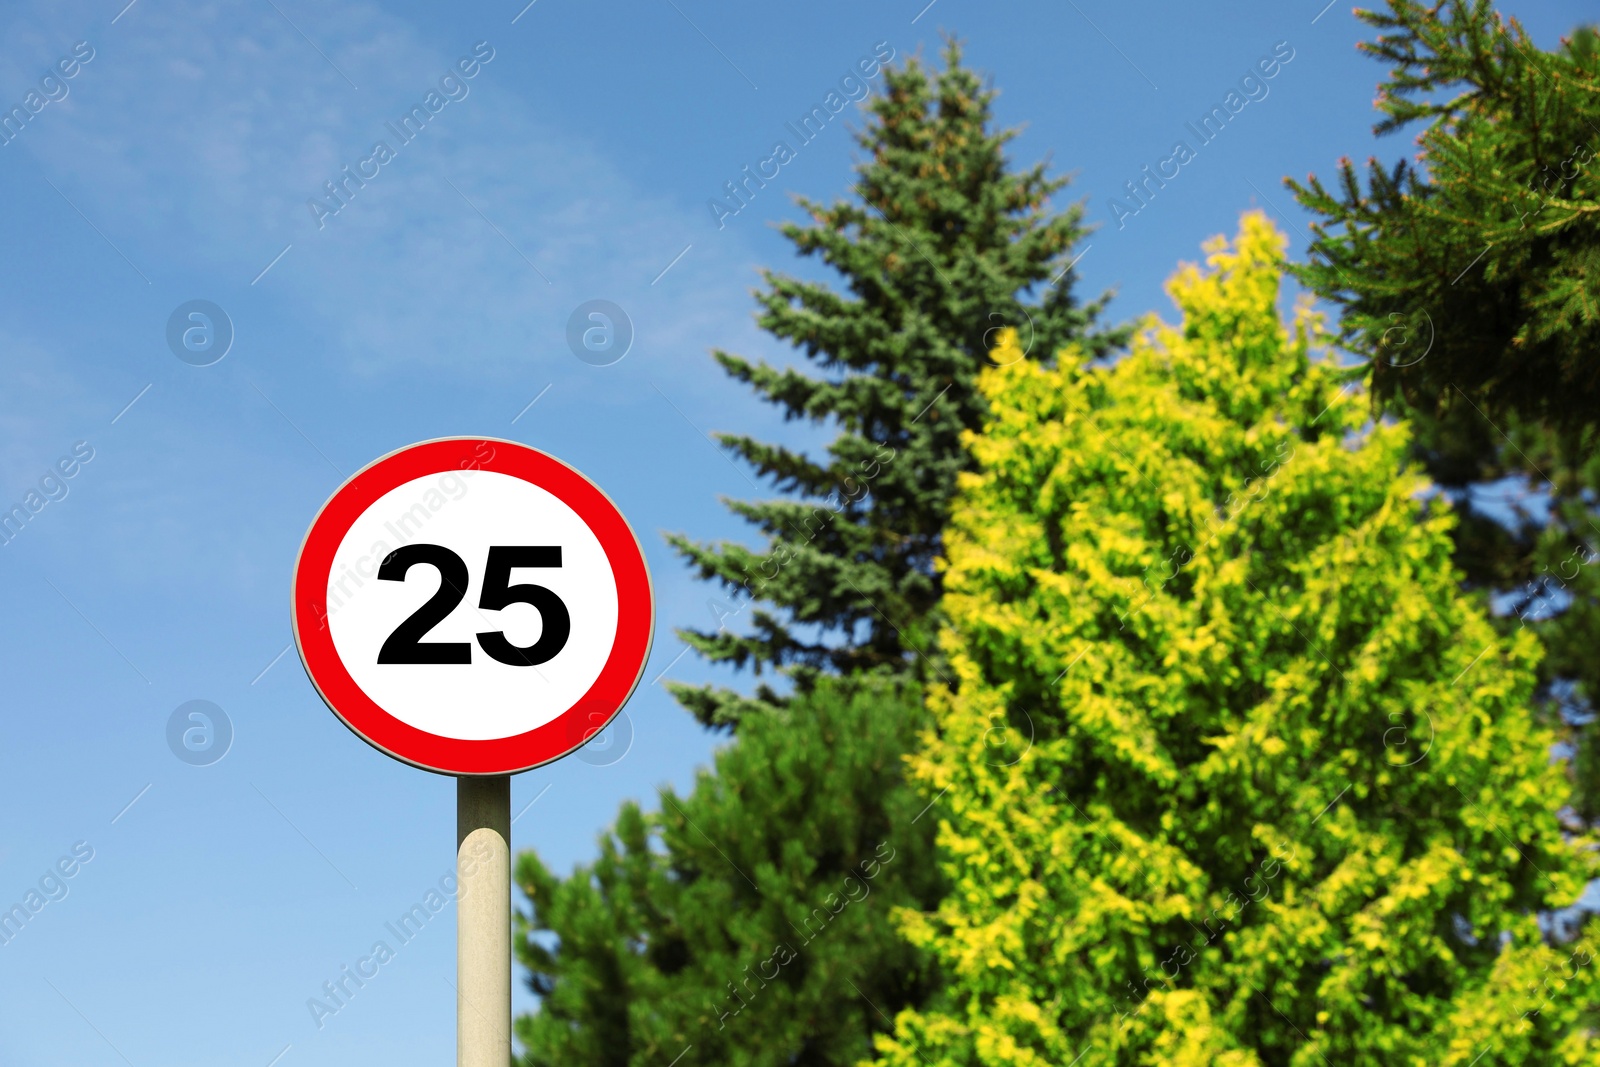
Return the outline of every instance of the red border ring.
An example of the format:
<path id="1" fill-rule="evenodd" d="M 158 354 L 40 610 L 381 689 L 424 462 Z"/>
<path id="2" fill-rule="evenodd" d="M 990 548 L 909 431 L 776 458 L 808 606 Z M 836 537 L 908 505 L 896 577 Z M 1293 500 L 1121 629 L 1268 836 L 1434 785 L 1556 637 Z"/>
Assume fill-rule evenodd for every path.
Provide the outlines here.
<path id="1" fill-rule="evenodd" d="M 636 535 L 609 497 L 584 475 L 556 458 L 518 442 L 488 437 L 441 438 L 409 445 L 373 461 L 345 481 L 316 514 L 297 555 L 290 605 L 295 643 L 312 684 L 335 715 L 360 738 L 392 757 L 431 772 L 456 776 L 503 775 L 525 771 L 566 756 L 584 744 L 622 709 L 641 679 L 653 639 L 654 617 L 653 593 L 642 549 Z M 613 646 L 601 673 L 586 693 L 552 721 L 522 734 L 487 740 L 446 738 L 415 728 L 386 712 L 361 689 L 341 662 L 325 622 L 327 582 L 338 545 L 357 518 L 384 494 L 415 478 L 473 468 L 507 474 L 546 489 L 572 507 L 598 538 L 615 575 L 618 598 L 618 627 Z"/>

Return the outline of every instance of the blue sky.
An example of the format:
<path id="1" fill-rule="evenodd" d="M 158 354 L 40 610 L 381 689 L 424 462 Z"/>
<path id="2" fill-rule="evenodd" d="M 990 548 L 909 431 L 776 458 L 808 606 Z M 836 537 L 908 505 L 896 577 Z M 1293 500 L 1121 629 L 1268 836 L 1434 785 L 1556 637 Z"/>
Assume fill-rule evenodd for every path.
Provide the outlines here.
<path id="1" fill-rule="evenodd" d="M 318 1030 L 305 1004 L 452 867 L 454 783 L 388 760 L 350 735 L 320 703 L 289 645 L 289 574 L 306 524 L 345 474 L 409 441 L 462 433 L 512 437 L 561 456 L 603 486 L 641 533 L 657 587 L 659 628 L 646 682 L 629 706 L 633 747 L 609 765 L 570 759 L 513 781 L 514 847 L 536 848 L 559 869 L 587 858 L 620 800 L 688 786 L 715 746 L 652 680 L 713 677 L 672 635 L 672 627 L 710 623 L 709 595 L 662 545 L 662 531 L 742 537 L 717 500 L 755 490 L 702 433 L 733 429 L 791 441 L 817 440 L 725 380 L 706 355 L 712 345 L 781 362 L 790 355 L 754 329 L 750 293 L 762 265 L 808 274 L 772 226 L 795 215 L 789 192 L 832 200 L 848 185 L 855 114 L 838 117 L 722 227 L 707 204 L 877 46 L 934 55 L 942 29 L 966 39 L 969 62 L 993 77 L 1019 163 L 1047 157 L 1098 226 L 1078 266 L 1084 295 L 1115 286 L 1114 318 L 1167 309 L 1161 281 L 1252 204 L 1268 208 L 1302 251 L 1307 237 L 1281 176 L 1331 172 L 1338 157 L 1409 152 L 1410 133 L 1374 142 L 1370 105 L 1381 68 L 1353 50 L 1363 31 L 1345 4 L 1305 0 L 1203 5 L 983 5 L 970 0 L 754 5 L 692 0 L 385 3 L 18 0 L 0 15 L 0 112 L 21 105 L 63 58 L 74 71 L 0 152 L 0 192 L 11 209 L 0 270 L 0 511 L 43 486 L 52 498 L 0 552 L 7 711 L 0 757 L 0 906 L 19 901 L 49 873 L 51 900 L 0 952 L 0 1064 L 269 1065 L 449 1061 L 454 1035 L 454 916 L 444 911 Z M 1118 220 L 1111 202 L 1282 41 L 1294 56 L 1239 115 L 1136 215 Z M 565 342 L 569 315 L 591 298 L 621 305 L 636 331 L 628 356 L 603 368 L 576 359 Z M 220 305 L 236 334 L 225 358 L 204 368 L 177 359 L 165 340 L 169 316 L 191 299 Z M 167 747 L 167 719 L 189 700 L 213 701 L 233 724 L 232 749 L 209 767 L 183 763 Z M 475 48 L 491 54 L 409 144 L 387 130 Z M 396 151 L 336 215 L 307 207 L 381 139 Z M 1512 4 L 1547 48 L 1586 12 L 1580 3 Z"/>

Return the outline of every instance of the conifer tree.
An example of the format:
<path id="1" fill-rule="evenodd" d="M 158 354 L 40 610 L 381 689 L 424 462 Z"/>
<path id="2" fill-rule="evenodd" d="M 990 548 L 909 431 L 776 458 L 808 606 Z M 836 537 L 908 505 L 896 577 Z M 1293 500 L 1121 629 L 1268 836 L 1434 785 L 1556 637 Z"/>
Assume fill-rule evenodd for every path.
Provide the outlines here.
<path id="1" fill-rule="evenodd" d="M 903 912 L 910 939 L 931 949 L 949 976 L 942 1006 L 903 1013 L 880 1047 L 891 1067 L 1093 1063 L 1241 1067 L 1377 1064 L 1513 1065 L 1593 1063 L 1600 1046 L 1580 1017 L 1599 984 L 1593 944 L 1546 944 L 1535 911 L 1573 900 L 1594 860 L 1557 822 L 1569 790 L 1529 706 L 1539 648 L 1527 631 L 1498 635 L 1451 567 L 1451 510 L 1408 465 L 1405 424 L 1367 419 L 1366 400 L 1349 394 L 1332 359 L 1313 359 L 1320 328 L 1304 309 L 1289 330 L 1276 312 L 1284 240 L 1260 214 L 1246 215 L 1235 245 L 1208 243 L 1208 269 L 1182 268 L 1168 288 L 1183 316 L 1177 327 L 1154 323 L 1115 368 L 1096 367 L 1071 348 L 1051 368 L 1017 364 L 984 374 L 991 419 L 971 443 L 981 470 L 964 477 L 948 541 L 946 649 L 958 684 L 929 686 L 935 722 L 912 773 L 940 819 L 939 843 L 952 891 L 935 912 Z"/>
<path id="2" fill-rule="evenodd" d="M 802 689 L 821 671 L 912 670 L 929 649 L 940 581 L 933 567 L 957 474 L 968 466 L 959 435 L 980 425 L 984 402 L 972 386 L 1001 326 L 1022 330 L 1024 358 L 1039 358 L 1072 339 L 1102 354 L 1126 336 L 1092 331 L 1105 298 L 1083 307 L 1072 296 L 1071 250 L 1085 233 L 1080 205 L 1052 214 L 1048 199 L 1067 183 L 1047 175 L 1043 164 L 1014 172 L 1003 150 L 1017 131 L 992 129 L 993 92 L 960 62 L 960 46 L 950 41 L 944 70 L 931 73 L 915 60 L 885 71 L 883 92 L 869 99 L 853 198 L 828 205 L 800 198 L 811 221 L 781 228 L 801 255 L 819 259 L 843 278 L 843 290 L 768 270 L 759 300 L 758 325 L 816 362 L 820 375 L 756 362 L 719 350 L 713 355 L 728 372 L 793 419 L 829 424 L 839 431 L 822 458 L 732 433 L 718 438 L 790 497 L 728 505 L 765 535 L 766 545 L 700 544 L 680 535 L 670 540 L 702 577 L 719 582 L 730 598 L 715 629 L 679 631 L 681 637 L 711 660 L 762 672 L 789 669 Z M 763 683 L 752 700 L 721 688 L 676 686 L 673 693 L 706 724 L 725 725 L 782 701 L 776 689 Z"/>
<path id="3" fill-rule="evenodd" d="M 1360 49 L 1392 66 L 1377 98 L 1380 135 L 1422 121 L 1418 157 L 1387 168 L 1369 159 L 1367 183 L 1348 159 L 1339 167 L 1337 195 L 1316 178 L 1288 183 L 1304 206 L 1317 214 L 1311 262 L 1297 272 L 1314 290 L 1340 305 L 1345 343 L 1374 357 L 1369 373 L 1379 399 L 1400 395 L 1428 411 L 1465 395 L 1491 417 L 1513 414 L 1563 425 L 1595 425 L 1600 407 L 1600 136 L 1600 34 L 1582 26 L 1554 52 L 1538 49 L 1516 19 L 1503 20 L 1488 0 L 1388 0 L 1388 11 L 1358 11 L 1359 18 L 1383 32 Z"/>
<path id="4" fill-rule="evenodd" d="M 937 975 L 886 919 L 894 907 L 931 908 L 943 890 L 924 806 L 903 779 L 903 759 L 926 713 L 902 688 L 928 656 L 940 584 L 933 567 L 957 474 L 969 465 L 960 434 L 979 425 L 984 401 L 973 386 L 1000 325 L 1021 327 L 1017 358 L 1038 358 L 1071 341 L 1094 353 L 1107 353 L 1128 331 L 1094 332 L 1099 303 L 1079 308 L 1071 296 L 1071 248 L 1084 232 L 1078 207 L 1052 215 L 1046 200 L 1064 186 L 1038 166 L 1014 173 L 1002 149 L 1014 133 L 990 129 L 992 97 L 950 44 L 940 73 L 913 61 L 884 73 L 884 94 L 870 101 L 854 200 L 827 206 L 801 200 L 812 222 L 784 228 L 801 255 L 816 256 L 842 276 L 843 291 L 769 272 L 758 321 L 820 365 L 817 377 L 717 353 L 720 363 L 786 414 L 832 424 L 839 434 L 820 459 L 731 434 L 722 440 L 792 498 L 732 504 L 768 537 L 764 548 L 673 541 L 699 571 L 734 592 L 723 629 L 684 637 L 715 661 L 798 674 L 792 698 L 764 684 L 751 699 L 713 688 L 675 690 L 702 722 L 738 732 L 688 798 L 665 793 L 657 815 L 626 805 L 595 861 L 562 878 L 525 853 L 516 873 L 531 906 L 519 919 L 518 952 L 541 1008 L 517 1021 L 528 1067 L 573 1063 L 634 1067 L 754 1064 L 855 1067 L 897 1012 L 937 995 Z M 825 932 L 811 938 L 809 929 L 838 907 Z M 739 629 L 754 600 L 753 628 Z"/>
<path id="5" fill-rule="evenodd" d="M 1578 808 L 1588 822 L 1600 821 L 1600 748 L 1586 728 L 1600 694 L 1600 567 L 1600 530 L 1594 505 L 1600 498 L 1600 159 L 1600 36 L 1581 27 L 1554 50 L 1539 49 L 1516 19 L 1503 19 L 1487 0 L 1389 1 L 1384 10 L 1358 12 L 1380 34 L 1362 49 L 1391 67 L 1378 96 L 1379 134 L 1421 124 L 1418 156 L 1387 169 L 1370 160 L 1366 179 L 1346 160 L 1331 188 L 1318 180 L 1288 184 L 1317 218 L 1309 263 L 1294 271 L 1312 290 L 1342 307 L 1342 341 L 1370 361 L 1356 373 L 1368 380 L 1383 408 L 1412 422 L 1416 457 L 1459 509 L 1456 561 L 1470 585 L 1503 616 L 1502 628 L 1533 626 L 1550 651 L 1541 666 L 1540 700 L 1544 715 L 1578 745 Z"/>

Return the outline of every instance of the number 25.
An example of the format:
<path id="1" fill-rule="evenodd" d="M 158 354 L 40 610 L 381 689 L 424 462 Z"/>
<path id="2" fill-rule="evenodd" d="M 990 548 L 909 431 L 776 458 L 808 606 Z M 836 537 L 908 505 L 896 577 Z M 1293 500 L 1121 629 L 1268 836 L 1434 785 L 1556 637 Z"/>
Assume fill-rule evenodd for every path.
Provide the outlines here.
<path id="1" fill-rule="evenodd" d="M 513 666 L 532 666 L 549 661 L 563 649 L 570 635 L 570 614 L 559 596 L 546 587 L 530 584 L 510 585 L 511 571 L 517 567 L 561 567 L 563 550 L 558 546 L 492 546 L 489 550 L 478 608 L 497 611 L 515 603 L 527 603 L 539 611 L 544 626 L 537 642 L 527 647 L 512 645 L 502 631 L 476 633 L 478 644 L 495 660 Z M 377 574 L 378 580 L 403 582 L 412 565 L 425 564 L 438 570 L 442 582 L 434 595 L 392 632 L 380 647 L 378 664 L 470 664 L 473 648 L 466 642 L 422 642 L 422 638 L 452 612 L 465 596 L 470 577 L 466 563 L 455 552 L 436 544 L 411 544 L 392 551 L 382 562 Z"/>

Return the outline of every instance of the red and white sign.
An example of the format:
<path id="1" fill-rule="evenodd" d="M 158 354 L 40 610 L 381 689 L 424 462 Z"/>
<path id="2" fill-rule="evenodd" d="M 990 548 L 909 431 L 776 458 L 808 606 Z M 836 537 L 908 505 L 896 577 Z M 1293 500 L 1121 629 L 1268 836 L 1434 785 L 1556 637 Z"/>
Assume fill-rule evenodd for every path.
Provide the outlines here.
<path id="1" fill-rule="evenodd" d="M 516 442 L 482 438 L 450 438 L 414 444 L 373 462 L 345 482 L 321 508 L 306 536 L 295 569 L 292 610 L 295 640 L 309 676 L 327 704 L 357 735 L 391 756 L 421 768 L 449 775 L 515 774 L 567 755 L 603 728 L 623 706 L 641 677 L 653 637 L 653 596 L 643 553 L 632 530 L 609 498 L 583 475 L 555 458 Z"/>

